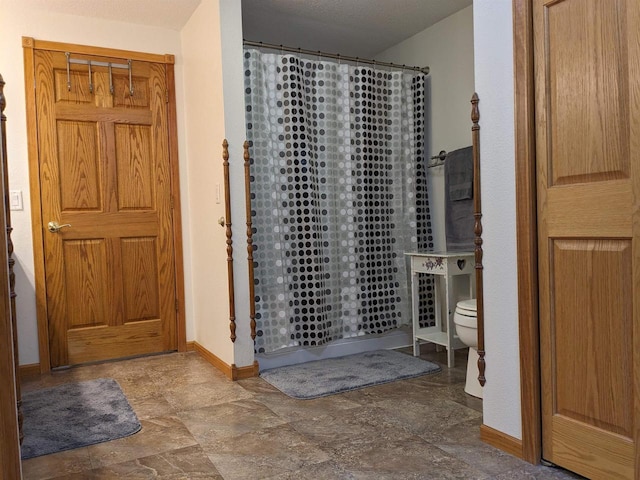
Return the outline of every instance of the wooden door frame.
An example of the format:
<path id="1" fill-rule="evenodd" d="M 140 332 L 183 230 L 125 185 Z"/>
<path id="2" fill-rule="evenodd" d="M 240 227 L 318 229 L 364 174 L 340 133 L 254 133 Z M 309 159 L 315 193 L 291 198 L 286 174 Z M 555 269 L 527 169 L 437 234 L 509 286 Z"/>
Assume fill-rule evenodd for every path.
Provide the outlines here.
<path id="1" fill-rule="evenodd" d="M 0 396 L 0 480 L 11 480 L 21 478 L 21 464 L 19 442 L 21 431 L 18 408 L 20 400 L 19 377 L 17 369 L 17 358 L 16 329 L 13 267 L 10 217 L 8 209 L 8 183 L 6 127 L 6 117 L 4 113 L 6 102 L 4 91 L 5 82 L 0 74 L 0 197 L 5 203 L 0 208 Z"/>
<path id="2" fill-rule="evenodd" d="M 38 40 L 28 37 L 22 37 L 24 61 L 29 170 L 35 283 L 40 365 L 40 372 L 45 373 L 51 371 L 49 340 L 48 317 L 46 296 L 44 245 L 44 233 L 42 229 L 41 195 L 36 114 L 36 92 L 33 84 L 35 76 L 34 67 L 35 63 L 34 50 L 44 50 L 129 59 L 146 62 L 161 63 L 167 65 L 168 112 L 169 156 L 171 179 L 171 194 L 173 205 L 173 241 L 175 253 L 175 271 L 177 308 L 176 317 L 176 338 L 178 351 L 183 352 L 187 350 L 186 335 L 183 252 L 178 154 L 177 125 L 174 66 L 176 57 L 169 54 L 161 55 L 122 50 Z"/>
<path id="3" fill-rule="evenodd" d="M 15 365 L 9 288 L 8 275 L 8 266 L 6 234 L 1 234 L 0 239 L 0 316 L 0 367 L 0 378 L 3 384 L 0 390 L 0 480 L 9 480 L 21 478 L 20 472 L 21 468 L 16 400 Z M 4 217 L 4 209 L 0 208 L 1 224 L 3 231 L 5 227 Z"/>
<path id="4" fill-rule="evenodd" d="M 534 464 L 540 463 L 542 456 L 540 343 L 538 304 L 538 277 L 536 171 L 535 134 L 535 102 L 533 44 L 533 0 L 513 0 L 514 110 L 515 136 L 516 210 L 518 299 L 522 447 L 522 458 Z"/>
<path id="5" fill-rule="evenodd" d="M 11 303 L 10 294 L 5 211 L 3 207 L 0 207 L 0 228 L 2 232 L 0 236 L 0 383 L 0 388 L 0 480 L 12 480 L 21 478 L 21 467 L 16 392 L 15 365 Z M 0 185 L 4 185 L 1 178 L 3 174 L 0 160 Z M 3 94 L 0 88 L 0 102 L 4 102 Z M 4 116 L 3 105 L 0 109 L 0 115 Z M 2 130 L 0 130 L 0 144 L 2 141 Z M 1 199 L 5 194 L 3 186 Z M 0 156 L 4 155 L 0 151 Z"/>

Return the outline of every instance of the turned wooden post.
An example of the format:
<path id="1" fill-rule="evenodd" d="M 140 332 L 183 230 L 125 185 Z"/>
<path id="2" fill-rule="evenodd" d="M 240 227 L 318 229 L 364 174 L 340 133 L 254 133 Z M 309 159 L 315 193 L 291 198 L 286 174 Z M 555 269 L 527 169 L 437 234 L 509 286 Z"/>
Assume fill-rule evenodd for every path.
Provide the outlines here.
<path id="1" fill-rule="evenodd" d="M 472 132 L 474 183 L 473 187 L 474 205 L 475 260 L 476 278 L 477 316 L 478 352 L 478 367 L 479 373 L 478 380 L 481 386 L 484 386 L 486 382 L 485 373 L 486 366 L 485 357 L 483 291 L 483 268 L 482 261 L 483 257 L 482 242 L 482 238 L 480 176 L 480 140 L 479 135 L 480 127 L 478 123 L 480 116 L 478 107 L 479 99 L 477 93 L 474 93 L 471 100 L 472 108 L 471 115 L 471 119 L 473 123 Z"/>
<path id="2" fill-rule="evenodd" d="M 16 260 L 12 258 L 14 249 L 11 237 L 12 230 L 10 212 L 8 174 L 8 163 L 6 141 L 6 117 L 4 113 L 6 105 L 6 100 L 4 94 L 4 88 L 5 82 L 0 74 L 0 123 L 2 144 L 1 147 L 1 159 L 3 175 L 5 202 L 6 229 L 8 253 L 9 287 L 10 291 L 10 305 L 12 320 L 12 324 L 15 364 L 15 375 L 18 418 L 20 439 L 21 444 L 23 440 L 23 418 L 19 368 L 19 362 L 16 305 L 15 280 L 14 266 Z"/>
<path id="3" fill-rule="evenodd" d="M 233 254 L 232 237 L 231 209 L 230 200 L 229 162 L 228 140 L 224 139 L 222 144 L 223 148 L 223 161 L 224 177 L 225 199 L 225 218 L 226 234 L 228 278 L 229 302 L 230 338 L 233 343 L 236 339 L 235 295 L 234 288 Z"/>

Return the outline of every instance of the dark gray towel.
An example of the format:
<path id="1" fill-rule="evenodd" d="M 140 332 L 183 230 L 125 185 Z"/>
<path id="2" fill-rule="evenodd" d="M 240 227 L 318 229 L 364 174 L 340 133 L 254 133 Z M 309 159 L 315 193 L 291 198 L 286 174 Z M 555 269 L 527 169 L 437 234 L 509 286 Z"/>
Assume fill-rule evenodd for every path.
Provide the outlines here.
<path id="1" fill-rule="evenodd" d="M 459 201 L 473 198 L 473 170 L 472 147 L 461 148 L 447 154 L 445 162 L 445 175 L 447 188 L 449 192 L 451 201 Z"/>
<path id="2" fill-rule="evenodd" d="M 454 151 L 448 154 L 445 161 L 445 221 L 446 247 L 448 251 L 473 251 L 475 236 L 474 231 L 473 190 L 473 167 L 472 146 Z M 471 172 L 471 193 L 463 199 L 452 200 L 452 196 L 458 198 L 463 195 L 452 195 L 450 181 L 459 181 L 462 175 L 451 175 L 451 172 L 469 171 L 469 167 Z"/>

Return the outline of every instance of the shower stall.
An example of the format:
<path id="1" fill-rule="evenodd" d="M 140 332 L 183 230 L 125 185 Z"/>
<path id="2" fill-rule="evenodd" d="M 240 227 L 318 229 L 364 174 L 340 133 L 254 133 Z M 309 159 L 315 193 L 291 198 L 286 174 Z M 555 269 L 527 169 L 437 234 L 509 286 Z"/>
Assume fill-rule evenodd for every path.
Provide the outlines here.
<path id="1" fill-rule="evenodd" d="M 433 248 L 426 177 L 428 77 L 424 72 L 265 49 L 244 46 L 246 125 L 251 154 L 251 206 L 256 317 L 256 353 L 262 367 L 279 366 L 268 360 L 288 356 L 281 364 L 357 352 L 329 346 L 354 344 L 353 339 L 377 339 L 411 325 L 411 307 L 406 252 Z M 433 279 L 421 278 L 420 321 L 426 325 L 434 320 Z"/>

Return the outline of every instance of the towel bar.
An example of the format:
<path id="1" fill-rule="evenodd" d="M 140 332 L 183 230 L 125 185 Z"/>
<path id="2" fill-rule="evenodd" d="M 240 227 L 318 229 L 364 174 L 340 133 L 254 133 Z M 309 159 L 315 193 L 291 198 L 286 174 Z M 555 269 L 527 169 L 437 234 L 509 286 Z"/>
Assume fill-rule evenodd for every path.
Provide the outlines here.
<path id="1" fill-rule="evenodd" d="M 438 166 L 443 165 L 445 160 L 447 156 L 447 152 L 443 150 L 441 150 L 438 155 L 436 155 L 429 158 L 432 160 L 436 160 L 436 161 L 427 165 L 427 168 L 430 168 Z"/>

